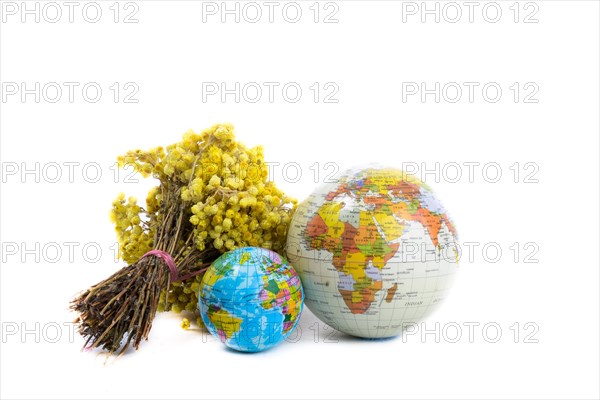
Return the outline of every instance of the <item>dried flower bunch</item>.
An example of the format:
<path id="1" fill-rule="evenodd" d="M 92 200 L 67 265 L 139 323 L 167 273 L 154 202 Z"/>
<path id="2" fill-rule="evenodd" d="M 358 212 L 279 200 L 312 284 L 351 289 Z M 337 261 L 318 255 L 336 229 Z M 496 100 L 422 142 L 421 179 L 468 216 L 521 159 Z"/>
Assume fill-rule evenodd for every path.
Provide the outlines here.
<path id="1" fill-rule="evenodd" d="M 72 301 L 71 308 L 79 313 L 77 320 L 79 331 L 86 339 L 86 347 L 100 347 L 112 353 L 122 353 L 132 344 L 137 349 L 142 339 L 147 339 L 156 310 L 195 311 L 197 306 L 197 294 L 203 271 L 222 253 L 237 247 L 256 246 L 283 252 L 289 223 L 297 202 L 283 193 L 268 178 L 268 167 L 264 160 L 262 146 L 248 148 L 235 140 L 233 125 L 218 124 L 200 133 L 186 132 L 181 142 L 163 148 L 159 147 L 147 151 L 137 150 L 131 151 L 118 158 L 120 166 L 130 165 L 145 177 L 151 176 L 159 180 L 159 185 L 151 189 L 147 196 L 145 208 L 138 205 L 135 198 L 126 198 L 122 193 L 113 203 L 111 217 L 115 225 L 120 245 L 120 255 L 128 265 L 105 280 L 84 291 Z"/>

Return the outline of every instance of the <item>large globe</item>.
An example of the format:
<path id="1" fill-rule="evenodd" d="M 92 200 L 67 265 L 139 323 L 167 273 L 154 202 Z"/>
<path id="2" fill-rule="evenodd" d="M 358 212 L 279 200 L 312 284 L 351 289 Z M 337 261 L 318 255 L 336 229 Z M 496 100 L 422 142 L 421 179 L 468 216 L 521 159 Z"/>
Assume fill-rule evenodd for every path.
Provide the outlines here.
<path id="1" fill-rule="evenodd" d="M 254 247 L 244 247 L 225 253 L 215 260 L 203 276 L 199 292 L 199 310 L 203 321 L 208 330 L 230 348 L 246 352 L 255 352 L 265 350 L 274 346 L 287 338 L 297 325 L 303 306 L 303 292 L 301 283 L 297 274 L 284 258 L 271 250 Z"/>
<path id="2" fill-rule="evenodd" d="M 430 187 L 415 177 L 396 169 L 376 167 L 348 170 L 332 183 L 323 184 L 299 206 L 292 220 L 287 239 L 287 256 L 301 277 L 305 293 L 305 301 L 310 310 L 323 321 L 342 332 L 359 337 L 376 338 L 395 336 L 410 324 L 416 324 L 438 306 L 446 296 L 458 266 L 457 236 L 454 224 Z"/>

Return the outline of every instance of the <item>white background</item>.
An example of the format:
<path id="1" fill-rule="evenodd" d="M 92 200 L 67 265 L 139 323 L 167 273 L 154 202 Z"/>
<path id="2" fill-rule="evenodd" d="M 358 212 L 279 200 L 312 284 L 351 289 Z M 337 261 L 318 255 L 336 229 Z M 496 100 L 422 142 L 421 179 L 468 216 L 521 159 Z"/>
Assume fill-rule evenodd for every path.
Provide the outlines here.
<path id="1" fill-rule="evenodd" d="M 409 15 L 411 4 L 389 1 L 340 1 L 321 9 L 316 23 L 313 2 L 298 2 L 303 12 L 299 22 L 290 24 L 282 16 L 283 2 L 275 10 L 273 24 L 268 21 L 268 8 L 259 2 L 264 15 L 258 23 L 205 14 L 201 2 L 136 1 L 133 7 L 122 3 L 116 24 L 111 2 L 98 2 L 103 12 L 97 24 L 82 18 L 83 1 L 75 10 L 73 24 L 68 21 L 68 8 L 59 2 L 63 19 L 49 24 L 56 11 L 46 7 L 46 16 L 26 15 L 26 22 L 3 1 L 0 47 L 2 183 L 1 198 L 1 397 L 6 398 L 126 398 L 281 397 L 526 398 L 597 398 L 599 394 L 598 152 L 599 148 L 599 4 L 594 1 L 538 1 L 529 6 L 521 2 L 516 24 L 513 1 L 497 3 L 503 13 L 496 24 L 485 20 L 480 2 L 469 23 L 468 7 L 459 2 L 463 18 L 453 24 L 454 10 L 447 7 L 436 24 L 434 15 Z M 451 328 L 436 341 L 435 334 L 407 336 L 385 341 L 366 341 L 333 334 L 306 309 L 299 326 L 300 339 L 259 354 L 238 354 L 196 330 L 182 331 L 179 314 L 159 314 L 149 339 L 139 351 L 114 361 L 94 352 L 80 352 L 82 339 L 69 337 L 69 298 L 121 267 L 113 258 L 114 231 L 107 217 L 111 201 L 121 191 L 143 198 L 151 182 L 130 183 L 112 167 L 117 156 L 132 148 L 146 148 L 173 143 L 189 128 L 197 131 L 224 120 L 236 124 L 238 139 L 249 145 L 264 144 L 268 161 L 281 163 L 272 177 L 288 193 L 302 199 L 315 188 L 314 162 L 320 163 L 318 181 L 323 181 L 327 161 L 342 168 L 373 161 L 396 165 L 440 167 L 440 174 L 423 177 L 433 186 L 457 224 L 461 243 L 478 242 L 472 260 L 464 252 L 453 292 L 439 311 L 427 319 L 425 328 L 462 326 L 462 337 L 454 344 Z M 272 104 L 265 93 L 258 103 L 212 96 L 203 101 L 203 83 L 279 82 Z M 428 88 L 455 82 L 463 87 L 463 96 L 456 104 L 447 101 L 456 94 L 450 91 L 436 103 L 433 95 L 403 97 L 403 82 L 426 83 Z M 51 104 L 54 92 L 26 95 L 10 95 L 14 83 L 33 89 L 36 84 L 78 82 L 71 104 L 66 85 L 61 100 Z M 304 91 L 295 104 L 282 98 L 281 86 L 295 81 Z M 104 91 L 95 104 L 82 98 L 81 87 L 95 81 Z M 481 87 L 490 81 L 502 87 L 502 97 L 494 103 L 482 97 Z M 282 165 L 297 161 L 303 174 L 295 183 L 293 169 L 284 177 Z M 336 103 L 324 103 L 326 82 L 337 85 Z M 137 85 L 136 103 L 124 103 L 127 81 Z M 482 165 L 497 162 L 503 175 L 493 184 L 494 168 L 482 175 Z M 486 322 L 502 328 L 502 336 L 492 344 L 496 331 L 481 332 Z M 463 166 L 461 180 L 453 181 L 452 162 Z M 464 82 L 478 82 L 471 103 Z M 466 163 L 480 163 L 470 183 Z M 310 87 L 317 81 L 322 89 L 316 104 Z M 117 81 L 121 89 L 117 104 L 109 87 Z M 123 18 L 133 10 L 138 23 L 124 23 Z M 470 342 L 467 322 L 479 323 Z M 523 102 L 533 86 L 537 103 Z M 516 104 L 511 86 L 517 81 L 521 89 Z M 334 11 L 338 23 L 324 23 L 325 16 Z M 522 21 L 535 10 L 536 24 Z M 487 7 L 487 19 L 494 19 L 494 9 Z M 488 254 L 481 254 L 485 243 L 492 243 Z M 96 166 L 100 166 L 101 177 L 94 183 Z M 72 258 L 66 243 L 75 242 Z M 495 246 L 503 251 L 495 263 Z M 64 163 L 73 163 L 73 178 Z M 538 246 L 530 262 L 524 258 Z"/>

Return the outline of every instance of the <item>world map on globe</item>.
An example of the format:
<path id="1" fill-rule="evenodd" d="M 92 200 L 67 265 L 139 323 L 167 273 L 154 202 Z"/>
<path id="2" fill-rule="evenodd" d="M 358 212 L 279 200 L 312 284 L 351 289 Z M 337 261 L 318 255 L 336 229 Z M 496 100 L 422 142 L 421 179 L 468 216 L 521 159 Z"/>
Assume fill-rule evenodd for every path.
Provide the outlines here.
<path id="1" fill-rule="evenodd" d="M 455 226 L 429 186 L 415 177 L 396 169 L 386 168 L 365 168 L 345 171 L 334 183 L 324 184 L 300 205 L 292 221 L 288 235 L 287 255 L 301 277 L 306 295 L 306 304 L 319 318 L 336 328 L 351 335 L 374 338 L 398 335 L 406 321 L 417 321 L 432 311 L 446 295 L 458 265 L 457 236 Z"/>
<path id="2" fill-rule="evenodd" d="M 204 323 L 209 331 L 229 347 L 239 351 L 255 352 L 267 349 L 284 340 L 292 331 L 297 324 L 302 311 L 304 296 L 299 276 L 283 257 L 270 250 L 253 247 L 246 247 L 233 250 L 220 256 L 205 273 L 199 291 L 199 310 Z"/>

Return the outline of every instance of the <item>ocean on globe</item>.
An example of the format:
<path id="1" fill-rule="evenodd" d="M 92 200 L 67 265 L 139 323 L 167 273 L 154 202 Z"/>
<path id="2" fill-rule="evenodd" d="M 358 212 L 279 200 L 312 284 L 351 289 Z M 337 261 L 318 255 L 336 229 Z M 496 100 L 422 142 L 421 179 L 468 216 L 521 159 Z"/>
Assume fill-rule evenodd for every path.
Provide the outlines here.
<path id="1" fill-rule="evenodd" d="M 458 265 L 457 233 L 454 224 L 430 187 L 415 177 L 393 168 L 374 167 L 351 169 L 344 172 L 334 182 L 322 185 L 299 206 L 291 222 L 286 245 L 287 256 L 300 275 L 304 289 L 306 305 L 318 318 L 338 330 L 351 335 L 367 338 L 382 338 L 398 335 L 408 326 L 416 323 L 430 313 L 446 297 Z"/>
<path id="2" fill-rule="evenodd" d="M 254 247 L 244 247 L 225 253 L 215 260 L 203 276 L 199 291 L 199 310 L 203 321 L 208 330 L 230 348 L 246 352 L 256 352 L 266 350 L 285 340 L 297 325 L 303 308 L 304 294 L 300 279 L 293 267 L 283 257 L 271 250 Z"/>

